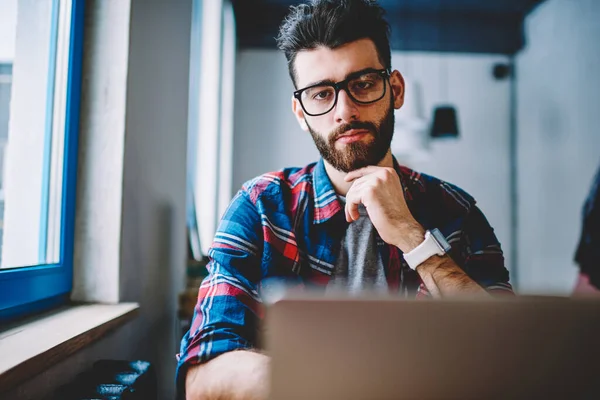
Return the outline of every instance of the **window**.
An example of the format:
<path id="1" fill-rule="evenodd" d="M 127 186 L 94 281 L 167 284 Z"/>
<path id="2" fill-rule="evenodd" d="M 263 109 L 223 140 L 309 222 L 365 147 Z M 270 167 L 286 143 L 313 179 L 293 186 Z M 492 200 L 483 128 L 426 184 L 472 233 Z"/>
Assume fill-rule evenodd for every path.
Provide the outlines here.
<path id="1" fill-rule="evenodd" d="M 219 186 L 217 210 L 217 221 L 224 214 L 232 199 L 233 163 L 234 117 L 234 101 L 236 41 L 235 16 L 233 7 L 230 2 L 225 2 L 223 9 L 222 65 L 221 72 L 221 118 L 219 152 Z"/>
<path id="2" fill-rule="evenodd" d="M 83 11 L 84 0 L 55 0 L 30 2 L 19 0 L 3 0 L 0 4 L 0 267 L 0 322 L 31 312 L 38 311 L 66 301 L 72 285 L 76 166 L 82 53 Z"/>
<path id="3" fill-rule="evenodd" d="M 198 259 L 208 254 L 219 220 L 229 204 L 232 196 L 233 122 L 236 38 L 234 9 L 230 1 L 226 0 L 203 1 L 194 0 L 194 11 L 192 17 L 192 41 L 190 71 L 190 101 L 188 147 L 188 225 L 194 257 Z"/>

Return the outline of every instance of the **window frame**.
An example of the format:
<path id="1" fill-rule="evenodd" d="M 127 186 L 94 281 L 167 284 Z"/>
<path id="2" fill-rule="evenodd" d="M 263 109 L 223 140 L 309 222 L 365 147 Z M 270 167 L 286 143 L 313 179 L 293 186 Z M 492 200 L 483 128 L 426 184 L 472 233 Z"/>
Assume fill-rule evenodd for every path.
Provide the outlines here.
<path id="1" fill-rule="evenodd" d="M 0 269 L 0 323 L 32 313 L 42 311 L 65 303 L 72 288 L 75 214 L 77 157 L 83 52 L 84 5 L 85 0 L 71 0 L 71 10 L 68 58 L 68 72 L 66 92 L 66 106 L 63 168 L 62 173 L 61 198 L 60 255 L 58 263 L 46 264 L 14 268 Z M 51 50 L 56 48 L 56 36 L 52 30 Z M 53 10 L 55 6 L 60 0 L 54 0 Z M 47 101 L 54 102 L 53 96 Z M 50 133 L 46 130 L 46 139 Z M 49 170 L 44 170 L 44 174 L 48 174 Z"/>

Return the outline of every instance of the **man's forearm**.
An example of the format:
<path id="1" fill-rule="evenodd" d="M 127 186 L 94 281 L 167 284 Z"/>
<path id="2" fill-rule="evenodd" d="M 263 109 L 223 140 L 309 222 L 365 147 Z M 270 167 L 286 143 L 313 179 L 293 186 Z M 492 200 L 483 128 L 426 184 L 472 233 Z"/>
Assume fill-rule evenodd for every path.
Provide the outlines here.
<path id="1" fill-rule="evenodd" d="M 473 280 L 447 255 L 442 257 L 433 256 L 421 264 L 416 269 L 428 290 L 435 297 L 443 297 L 457 295 L 478 295 L 487 293 L 482 287 Z"/>
<path id="2" fill-rule="evenodd" d="M 269 387 L 269 357 L 256 352 L 243 350 L 226 353 L 204 364 L 189 367 L 186 377 L 186 400 L 215 400 L 219 399 L 240 400 L 262 400 L 267 398 Z"/>
<path id="3" fill-rule="evenodd" d="M 488 294 L 485 290 L 468 276 L 448 255 L 443 256 L 432 256 L 417 267 L 416 270 L 431 295 L 436 298 L 455 295 L 463 295 Z M 425 229 L 415 221 L 410 221 L 398 226 L 398 239 L 394 244 L 405 253 L 409 252 L 422 243 L 425 237 Z"/>

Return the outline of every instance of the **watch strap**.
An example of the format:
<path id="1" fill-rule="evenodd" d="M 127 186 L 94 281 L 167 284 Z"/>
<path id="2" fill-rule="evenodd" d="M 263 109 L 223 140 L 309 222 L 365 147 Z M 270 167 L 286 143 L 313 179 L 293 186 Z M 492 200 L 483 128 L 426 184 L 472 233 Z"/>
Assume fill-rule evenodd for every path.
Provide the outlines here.
<path id="1" fill-rule="evenodd" d="M 444 243 L 439 243 L 432 231 L 426 231 L 424 241 L 408 253 L 404 253 L 404 258 L 409 267 L 414 270 L 421 264 L 432 256 L 437 255 L 441 256 L 446 253 L 447 243 L 444 238 Z"/>

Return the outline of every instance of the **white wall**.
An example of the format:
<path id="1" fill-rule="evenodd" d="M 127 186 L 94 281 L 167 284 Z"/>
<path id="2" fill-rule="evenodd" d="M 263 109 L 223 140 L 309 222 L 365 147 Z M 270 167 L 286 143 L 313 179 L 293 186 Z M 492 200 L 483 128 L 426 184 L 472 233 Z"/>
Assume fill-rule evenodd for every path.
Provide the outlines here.
<path id="1" fill-rule="evenodd" d="M 425 117 L 431 120 L 431 113 L 436 104 L 450 101 L 458 111 L 460 139 L 439 139 L 431 141 L 427 158 L 419 157 L 412 161 L 398 160 L 414 169 L 443 179 L 459 186 L 475 197 L 496 233 L 504 251 L 507 266 L 510 270 L 513 265 L 511 258 L 510 191 L 509 137 L 510 131 L 510 84 L 508 79 L 498 81 L 492 77 L 492 66 L 497 63 L 505 63 L 509 60 L 505 56 L 422 53 L 393 53 L 392 65 L 406 75 L 407 79 L 420 82 L 422 88 Z"/>
<path id="2" fill-rule="evenodd" d="M 120 297 L 121 301 L 139 301 L 142 306 L 142 313 L 137 323 L 141 340 L 136 344 L 139 354 L 154 362 L 159 380 L 161 399 L 174 399 L 175 359 L 180 338 L 177 331 L 177 296 L 185 286 L 185 275 L 187 239 L 186 230 L 186 165 L 189 74 L 192 0 L 169 2 L 161 0 L 132 0 L 127 93 L 127 108 L 124 165 Z"/>
<path id="3" fill-rule="evenodd" d="M 495 81 L 491 74 L 493 63 L 507 61 L 507 57 L 499 56 L 422 53 L 396 53 L 392 56 L 392 65 L 410 78 L 418 80 L 422 84 L 424 104 L 428 119 L 435 103 L 450 100 L 458 107 L 461 138 L 456 141 L 438 141 L 432 144 L 428 159 L 410 162 L 412 167 L 459 185 L 475 197 L 495 229 L 508 259 L 510 252 L 509 144 L 509 80 Z M 309 134 L 299 128 L 291 111 L 291 94 L 294 90 L 288 74 L 284 56 L 277 51 L 257 50 L 239 51 L 237 60 L 236 85 L 233 193 L 246 180 L 262 173 L 288 166 L 301 166 L 318 159 L 319 155 Z M 449 81 L 447 88 L 441 83 L 446 75 Z"/>
<path id="4" fill-rule="evenodd" d="M 236 85 L 234 135 L 234 160 L 232 190 L 234 194 L 244 181 L 260 174 L 289 166 L 301 166 L 318 159 L 319 155 L 309 134 L 300 129 L 291 110 L 292 93 L 294 89 L 288 74 L 284 55 L 272 50 L 245 50 L 238 52 L 236 60 Z"/>
<path id="5" fill-rule="evenodd" d="M 581 228 L 581 211 L 585 197 L 590 189 L 593 176 L 600 162 L 600 77 L 597 70 L 600 65 L 600 2 L 593 0 L 548 0 L 540 5 L 526 20 L 526 35 L 528 46 L 517 58 L 518 89 L 519 207 L 519 274 L 522 290 L 528 292 L 570 293 L 577 271 L 573 259 Z"/>
<path id="6" fill-rule="evenodd" d="M 119 287 L 122 213 L 124 149 L 125 143 L 125 123 L 129 50 L 130 2 L 107 2 L 103 5 L 97 0 L 86 8 L 86 22 L 84 42 L 84 56 L 82 80 L 81 118 L 78 148 L 78 171 L 76 221 L 74 259 L 74 280 L 72 298 L 77 301 L 118 303 L 120 294 Z"/>

